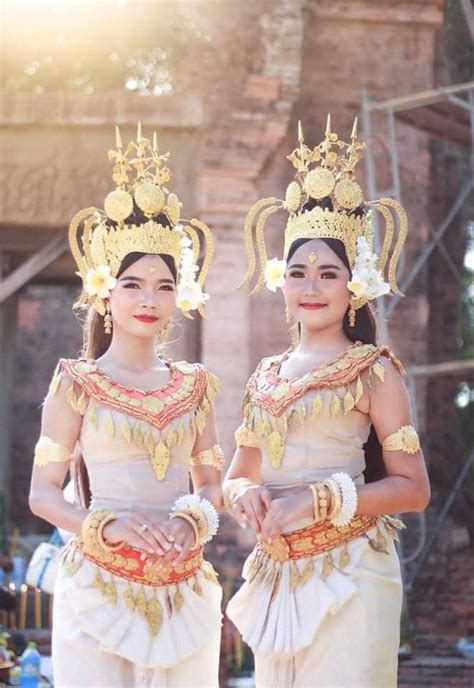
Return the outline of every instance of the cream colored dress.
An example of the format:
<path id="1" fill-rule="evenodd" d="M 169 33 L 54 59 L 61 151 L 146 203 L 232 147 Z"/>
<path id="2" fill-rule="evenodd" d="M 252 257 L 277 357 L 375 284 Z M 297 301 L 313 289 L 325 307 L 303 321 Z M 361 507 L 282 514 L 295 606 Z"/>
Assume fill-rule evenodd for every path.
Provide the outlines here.
<path id="1" fill-rule="evenodd" d="M 67 547 L 55 588 L 53 630 L 53 662 L 55 686 L 71 688 L 152 686 L 189 688 L 193 686 L 209 688 L 217 686 L 221 623 L 221 590 L 211 565 L 205 561 L 195 575 L 178 584 L 160 585 L 158 572 L 155 585 L 144 585 L 108 572 L 83 556 L 74 539 Z M 183 363 L 172 364 L 170 384 L 146 394 L 115 383 L 99 370 L 94 363 L 83 361 L 62 361 L 52 384 L 52 393 L 59 386 L 64 371 L 73 383 L 68 392 L 68 400 L 84 417 L 79 443 L 88 471 L 92 495 L 91 509 L 108 509 L 120 517 L 134 511 L 160 521 L 167 520 L 173 501 L 189 492 L 189 471 L 196 434 L 204 426 L 207 412 L 216 389 L 216 379 L 200 366 Z"/>
<path id="2" fill-rule="evenodd" d="M 397 659 L 402 592 L 399 562 L 393 541 L 393 521 L 380 519 L 367 533 L 325 553 L 284 562 L 258 558 L 255 550 L 247 560 L 243 574 L 246 581 L 229 603 L 227 613 L 255 654 L 257 688 L 395 688 L 397 681 Z M 300 378 L 285 380 L 278 375 L 283 356 L 264 359 L 250 380 L 244 407 L 245 421 L 236 434 L 238 444 L 259 447 L 262 452 L 262 480 L 274 499 L 306 490 L 308 484 L 327 478 L 336 471 L 347 472 L 358 485 L 363 484 L 365 464 L 363 446 L 370 432 L 370 418 L 356 408 L 364 384 L 381 384 L 387 355 L 401 368 L 388 349 L 364 345 L 353 347 L 331 364 Z M 291 524 L 285 531 L 290 532 L 312 524 L 311 518 Z"/>

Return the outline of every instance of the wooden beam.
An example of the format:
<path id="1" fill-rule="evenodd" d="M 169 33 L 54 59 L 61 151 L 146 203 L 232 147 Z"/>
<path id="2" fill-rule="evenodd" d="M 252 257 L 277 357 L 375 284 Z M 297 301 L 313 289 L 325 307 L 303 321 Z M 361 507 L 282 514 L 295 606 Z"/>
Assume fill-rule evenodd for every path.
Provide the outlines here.
<path id="1" fill-rule="evenodd" d="M 469 125 L 462 124 L 428 106 L 421 108 L 413 109 L 397 112 L 397 119 L 408 123 L 432 135 L 437 136 L 443 139 L 447 139 L 462 146 L 471 146 L 471 134 Z"/>
<path id="2" fill-rule="evenodd" d="M 441 375 L 458 375 L 467 374 L 470 378 L 469 371 L 474 372 L 474 359 L 459 359 L 461 360 L 447 361 L 438 363 L 434 363 L 422 365 L 415 365 L 408 367 L 409 375 L 429 377 Z"/>
<path id="3" fill-rule="evenodd" d="M 59 237 L 48 244 L 42 249 L 26 261 L 12 273 L 8 275 L 0 286 L 0 303 L 2 303 L 13 294 L 26 284 L 36 275 L 65 252 L 68 247 L 67 239 L 63 237 Z"/>

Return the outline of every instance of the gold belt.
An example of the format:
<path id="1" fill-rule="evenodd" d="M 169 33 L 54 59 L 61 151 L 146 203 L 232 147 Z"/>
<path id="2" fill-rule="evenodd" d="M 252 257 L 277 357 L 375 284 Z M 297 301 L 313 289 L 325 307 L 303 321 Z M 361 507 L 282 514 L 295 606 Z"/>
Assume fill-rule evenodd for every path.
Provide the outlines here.
<path id="1" fill-rule="evenodd" d="M 298 559 L 319 554 L 335 548 L 365 533 L 376 524 L 377 519 L 373 516 L 357 516 L 348 525 L 339 527 L 335 526 L 330 522 L 317 523 L 276 537 L 269 546 L 260 537 L 256 548 L 275 561 L 285 561 Z"/>
<path id="2" fill-rule="evenodd" d="M 112 551 L 97 551 L 94 556 L 90 552 L 86 553 L 79 542 L 79 546 L 86 558 L 100 567 L 120 577 L 130 581 L 151 586 L 162 586 L 179 583 L 194 575 L 200 568 L 203 562 L 203 547 L 191 550 L 183 561 L 174 566 L 168 565 L 158 569 L 156 564 L 140 558 L 141 552 L 131 547 L 125 546 L 118 550 Z"/>

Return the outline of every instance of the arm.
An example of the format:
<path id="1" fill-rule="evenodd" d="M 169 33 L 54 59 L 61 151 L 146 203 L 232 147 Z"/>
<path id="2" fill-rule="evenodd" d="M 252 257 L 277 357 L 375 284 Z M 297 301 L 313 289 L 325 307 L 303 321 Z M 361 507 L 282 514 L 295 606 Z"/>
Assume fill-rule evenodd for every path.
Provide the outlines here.
<path id="1" fill-rule="evenodd" d="M 248 523 L 256 533 L 260 533 L 268 510 L 271 503 L 271 496 L 269 490 L 262 485 L 261 472 L 262 454 L 259 448 L 243 445 L 237 448 L 224 481 L 224 492 L 230 495 L 234 494 L 234 485 L 238 488 L 234 497 L 230 499 L 233 513 L 238 523 L 243 527 Z M 245 480 L 240 484 L 241 479 Z"/>
<path id="2" fill-rule="evenodd" d="M 82 424 L 82 416 L 70 406 L 66 398 L 67 390 L 67 380 L 63 379 L 56 393 L 48 393 L 43 408 L 41 427 L 41 437 L 46 437 L 64 448 L 64 458 L 60 461 L 52 461 L 39 466 L 36 461 L 33 467 L 29 499 L 29 504 L 33 513 L 54 525 L 75 533 L 80 533 L 82 523 L 88 514 L 87 510 L 77 505 L 73 505 L 65 500 L 62 493 L 63 484 L 70 467 L 70 457 L 78 440 Z"/>
<path id="3" fill-rule="evenodd" d="M 375 515 L 387 513 L 397 513 L 423 511 L 429 503 L 430 495 L 429 481 L 423 456 L 421 450 L 412 455 L 400 450 L 390 451 L 383 449 L 383 455 L 387 476 L 381 480 L 358 487 L 358 514 Z M 409 396 L 402 378 L 391 362 L 385 362 L 385 378 L 383 383 L 377 381 L 375 389 L 369 390 L 369 414 L 380 442 L 403 426 L 412 424 Z"/>

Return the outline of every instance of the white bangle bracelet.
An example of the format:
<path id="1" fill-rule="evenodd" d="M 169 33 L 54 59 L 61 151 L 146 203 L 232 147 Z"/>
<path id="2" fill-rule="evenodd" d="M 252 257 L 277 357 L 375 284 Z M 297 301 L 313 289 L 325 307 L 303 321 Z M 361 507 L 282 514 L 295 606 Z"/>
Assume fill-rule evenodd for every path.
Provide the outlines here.
<path id="1" fill-rule="evenodd" d="M 341 491 L 342 503 L 339 513 L 335 514 L 331 521 L 336 526 L 344 526 L 349 524 L 356 513 L 358 501 L 357 489 L 353 480 L 347 473 L 339 472 L 330 476 L 338 485 Z"/>
<path id="2" fill-rule="evenodd" d="M 218 531 L 219 523 L 218 513 L 212 503 L 207 498 L 202 498 L 195 494 L 190 494 L 179 497 L 174 503 L 171 510 L 171 515 L 181 511 L 192 515 L 192 512 L 198 511 L 204 518 L 207 524 L 206 532 L 200 538 L 200 544 L 204 544 L 210 541 Z"/>

